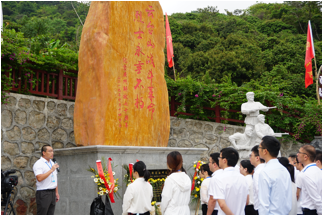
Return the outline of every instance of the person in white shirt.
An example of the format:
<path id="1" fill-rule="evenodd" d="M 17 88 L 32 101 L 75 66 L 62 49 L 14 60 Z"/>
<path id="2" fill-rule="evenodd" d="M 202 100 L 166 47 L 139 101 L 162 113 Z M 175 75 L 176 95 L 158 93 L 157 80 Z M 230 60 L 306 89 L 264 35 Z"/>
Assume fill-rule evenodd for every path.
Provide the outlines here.
<path id="1" fill-rule="evenodd" d="M 315 162 L 318 168 L 322 170 L 322 151 L 316 150 L 316 155 Z"/>
<path id="2" fill-rule="evenodd" d="M 253 194 L 254 204 L 254 208 L 258 215 L 259 204 L 258 195 L 258 187 L 259 175 L 265 165 L 264 163 L 265 161 L 259 157 L 258 145 L 256 145 L 251 149 L 251 153 L 249 157 L 251 164 L 255 167 L 253 177 Z"/>
<path id="3" fill-rule="evenodd" d="M 258 184 L 259 192 L 258 196 L 259 200 L 259 208 L 258 210 L 260 215 L 269 215 L 273 214 L 280 215 L 288 215 L 292 207 L 292 188 L 291 184 L 290 175 L 286 168 L 280 164 L 277 158 L 278 152 L 279 154 L 281 144 L 275 137 L 269 136 L 264 136 L 258 148 L 259 150 L 259 156 L 266 161 L 265 166 L 259 175 L 259 180 Z"/>
<path id="4" fill-rule="evenodd" d="M 129 215 L 134 215 L 138 214 L 143 215 L 150 215 L 151 208 L 151 203 L 153 196 L 153 189 L 151 185 L 148 181 L 150 174 L 145 165 L 143 161 L 137 161 L 133 166 L 133 175 L 136 180 L 128 186 L 124 195 L 123 202 L 123 214 L 126 215 L 131 214 Z"/>
<path id="5" fill-rule="evenodd" d="M 58 202 L 60 198 L 58 191 L 57 182 L 57 173 L 56 169 L 60 166 L 52 161 L 54 153 L 53 149 L 50 145 L 46 144 L 47 145 L 42 146 L 41 150 L 42 156 L 39 160 L 37 160 L 33 167 L 34 174 L 36 177 L 36 185 L 37 189 L 36 193 L 37 215 L 52 215 L 54 214 L 56 202 Z"/>
<path id="6" fill-rule="evenodd" d="M 229 147 L 221 150 L 219 158 L 219 166 L 223 171 L 220 176 L 216 176 L 216 181 L 214 181 L 214 189 L 213 199 L 216 199 L 219 204 L 220 208 L 217 215 L 233 214 L 238 215 L 244 215 L 244 209 L 248 202 L 248 184 L 246 178 L 238 172 L 236 172 L 234 167 L 237 163 L 239 159 L 239 153 L 234 149 Z"/>
<path id="7" fill-rule="evenodd" d="M 190 210 L 189 206 L 192 182 L 183 167 L 183 162 L 182 155 L 177 151 L 172 151 L 167 156 L 167 165 L 170 172 L 168 176 L 165 181 L 163 190 L 161 196 L 161 211 L 163 215 L 190 215 Z"/>
<path id="8" fill-rule="evenodd" d="M 298 171 L 296 167 L 297 161 L 297 155 L 295 154 L 290 154 L 288 158 L 289 163 L 294 166 L 294 178 L 296 182 L 297 176 L 298 175 L 300 171 Z"/>
<path id="9" fill-rule="evenodd" d="M 304 168 L 301 172 L 299 180 L 301 181 L 297 183 L 297 187 L 301 189 L 302 195 L 301 207 L 304 215 L 313 215 L 317 214 L 322 215 L 322 171 L 318 168 L 314 162 L 315 158 L 315 154 L 316 152 L 314 147 L 310 145 L 303 145 L 299 150 L 297 154 L 298 161 L 303 164 Z"/>
<path id="10" fill-rule="evenodd" d="M 209 200 L 209 196 L 208 192 L 209 184 L 211 179 L 211 175 L 214 174 L 210 171 L 209 166 L 208 164 L 203 164 L 201 167 L 199 175 L 200 175 L 200 177 L 204 179 L 202 182 L 200 192 L 200 196 L 202 208 L 202 214 L 205 215 L 206 215 L 207 211 L 207 205 Z"/>
<path id="11" fill-rule="evenodd" d="M 297 188 L 295 183 L 294 174 L 294 169 L 295 167 L 291 164 L 290 164 L 289 160 L 285 157 L 282 157 L 278 158 L 278 161 L 287 169 L 290 174 L 291 183 L 292 187 L 292 208 L 290 212 L 289 211 L 289 215 L 296 215 L 297 213 Z"/>
<path id="12" fill-rule="evenodd" d="M 301 188 L 300 184 L 302 177 L 302 173 L 301 171 L 303 170 L 304 166 L 300 163 L 299 162 L 296 156 L 296 166 L 295 166 L 299 172 L 295 181 L 296 181 L 297 193 L 296 192 L 297 200 L 297 215 L 301 215 L 303 214 L 301 206 L 302 195 L 301 191 L 300 187 Z"/>
<path id="13" fill-rule="evenodd" d="M 219 168 L 219 159 L 220 153 L 216 152 L 218 153 L 214 153 L 210 154 L 209 161 L 209 167 L 212 172 L 213 172 L 211 180 L 209 186 L 208 190 L 209 198 L 207 213 L 207 215 L 217 215 L 218 213 L 219 208 L 220 208 L 217 202 L 213 197 L 215 194 L 215 189 L 214 187 L 216 179 L 216 175 L 217 176 L 222 174 L 223 170 Z"/>
<path id="14" fill-rule="evenodd" d="M 249 160 L 242 160 L 240 163 L 240 173 L 246 177 L 248 183 L 249 197 L 249 202 L 245 208 L 245 214 L 248 215 L 256 215 L 259 213 L 254 209 L 253 188 L 253 181 L 252 174 L 254 170 L 254 166 L 251 164 Z"/>

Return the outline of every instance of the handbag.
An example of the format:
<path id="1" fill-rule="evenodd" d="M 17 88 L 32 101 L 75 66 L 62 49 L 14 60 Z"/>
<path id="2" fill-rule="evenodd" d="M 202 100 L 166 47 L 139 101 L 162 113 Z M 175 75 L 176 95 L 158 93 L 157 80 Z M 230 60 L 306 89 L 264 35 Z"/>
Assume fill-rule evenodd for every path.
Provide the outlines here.
<path id="1" fill-rule="evenodd" d="M 95 197 L 91 205 L 90 210 L 90 215 L 114 215 L 114 214 L 111 207 L 110 201 L 108 197 L 109 196 L 106 196 L 105 205 L 103 202 L 101 196 Z"/>

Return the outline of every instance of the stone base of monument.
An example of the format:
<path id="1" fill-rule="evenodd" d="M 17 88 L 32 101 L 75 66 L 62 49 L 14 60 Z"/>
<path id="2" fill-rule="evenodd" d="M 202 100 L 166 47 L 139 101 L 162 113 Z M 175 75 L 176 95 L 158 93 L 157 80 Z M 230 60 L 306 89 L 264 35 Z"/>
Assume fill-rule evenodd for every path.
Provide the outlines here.
<path id="1" fill-rule="evenodd" d="M 94 198 L 97 197 L 97 187 L 93 180 L 94 179 L 90 177 L 94 174 L 86 170 L 90 167 L 96 168 L 96 160 L 101 160 L 102 156 L 106 159 L 111 158 L 114 166 L 115 178 L 119 178 L 119 193 L 122 197 L 121 199 L 115 198 L 115 203 L 111 204 L 114 214 L 121 215 L 122 211 L 123 196 L 127 187 L 124 182 L 124 176 L 126 173 L 122 166 L 124 164 L 135 163 L 137 159 L 143 161 L 149 170 L 167 169 L 166 160 L 167 154 L 172 151 L 178 151 L 182 154 L 185 168 L 189 176 L 193 176 L 194 171 L 193 166 L 193 162 L 199 160 L 203 152 L 208 150 L 205 148 L 184 148 L 162 147 L 145 147 L 123 146 L 101 146 L 92 146 L 63 149 L 55 149 L 55 157 L 60 167 L 60 171 L 58 174 L 58 188 L 60 196 L 60 200 L 56 204 L 55 214 L 64 215 L 83 215 L 90 214 L 90 206 Z M 191 206 L 191 213 L 194 214 L 195 210 L 195 206 Z"/>

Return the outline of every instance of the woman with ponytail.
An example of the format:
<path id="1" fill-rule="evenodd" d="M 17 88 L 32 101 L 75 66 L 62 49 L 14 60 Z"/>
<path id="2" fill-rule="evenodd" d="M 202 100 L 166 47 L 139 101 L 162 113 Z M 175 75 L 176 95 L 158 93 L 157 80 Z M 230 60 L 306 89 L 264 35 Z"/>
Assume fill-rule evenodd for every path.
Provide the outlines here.
<path id="1" fill-rule="evenodd" d="M 182 155 L 178 151 L 174 151 L 169 153 L 167 157 L 167 166 L 170 171 L 168 176 L 165 181 L 164 186 L 162 193 L 161 206 L 161 210 L 163 215 L 190 215 L 190 211 L 189 207 L 191 188 L 191 181 L 189 177 L 186 173 L 183 167 L 183 162 Z"/>
<path id="2" fill-rule="evenodd" d="M 147 182 L 150 176 L 150 174 L 145 165 L 143 161 L 139 161 L 134 164 L 133 169 L 133 174 L 135 181 L 128 186 L 124 195 L 123 204 L 123 214 L 134 215 L 150 215 L 151 207 L 151 203 L 153 196 L 153 189 L 151 185 Z"/>

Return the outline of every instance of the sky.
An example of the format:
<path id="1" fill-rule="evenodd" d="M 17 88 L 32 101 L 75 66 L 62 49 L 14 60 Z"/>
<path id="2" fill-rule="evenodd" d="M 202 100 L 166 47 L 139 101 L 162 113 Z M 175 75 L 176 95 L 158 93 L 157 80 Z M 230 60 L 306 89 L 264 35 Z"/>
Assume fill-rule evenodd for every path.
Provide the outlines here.
<path id="1" fill-rule="evenodd" d="M 220 13 L 225 13 L 226 15 L 225 9 L 226 9 L 231 12 L 232 12 L 236 9 L 246 9 L 252 5 L 258 3 L 256 2 L 271 3 L 282 3 L 285 1 L 230 1 L 189 1 L 175 0 L 171 1 L 167 0 L 161 0 L 163 1 L 159 1 L 163 10 L 164 14 L 167 13 L 167 15 L 171 15 L 173 13 L 184 13 L 188 12 L 195 11 L 199 8 L 204 8 L 208 6 L 216 6 Z"/>

